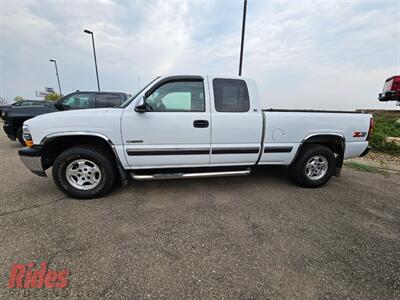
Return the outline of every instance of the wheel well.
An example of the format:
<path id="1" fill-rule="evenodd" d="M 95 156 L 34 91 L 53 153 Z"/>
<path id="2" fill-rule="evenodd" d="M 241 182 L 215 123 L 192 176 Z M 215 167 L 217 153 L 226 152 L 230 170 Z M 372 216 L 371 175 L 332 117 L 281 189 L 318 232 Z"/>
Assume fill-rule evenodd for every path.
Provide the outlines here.
<path id="1" fill-rule="evenodd" d="M 337 168 L 341 168 L 343 163 L 345 148 L 345 141 L 344 137 L 337 135 L 327 135 L 322 134 L 320 135 L 316 135 L 305 139 L 305 140 L 300 147 L 298 153 L 300 152 L 302 147 L 305 145 L 316 144 L 325 146 L 329 148 L 335 154 L 336 160 L 336 164 Z M 295 157 L 293 161 L 297 158 L 298 157 Z"/>
<path id="2" fill-rule="evenodd" d="M 100 137 L 94 136 L 83 136 L 78 135 L 74 136 L 63 136 L 52 139 L 48 141 L 43 145 L 42 154 L 42 162 L 45 169 L 46 169 L 52 166 L 57 156 L 67 149 L 75 146 L 82 145 L 87 145 L 100 146 L 112 157 L 116 158 L 116 157 L 111 145 L 104 139 Z"/>

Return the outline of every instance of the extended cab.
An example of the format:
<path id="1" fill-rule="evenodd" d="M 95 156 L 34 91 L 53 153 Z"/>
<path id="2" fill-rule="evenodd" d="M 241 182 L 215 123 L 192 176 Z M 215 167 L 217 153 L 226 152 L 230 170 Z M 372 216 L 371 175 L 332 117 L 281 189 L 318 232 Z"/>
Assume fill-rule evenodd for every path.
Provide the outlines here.
<path id="1" fill-rule="evenodd" d="M 42 101 L 35 101 L 43 104 L 41 105 L 25 105 L 24 101 L 22 105 L 14 106 L 4 110 L 2 118 L 3 118 L 4 122 L 3 128 L 9 139 L 14 140 L 18 139 L 21 144 L 26 145 L 22 137 L 22 128 L 23 122 L 36 116 L 44 114 L 66 110 L 77 109 L 99 108 L 119 106 L 128 98 L 127 94 L 118 92 L 99 92 L 77 91 L 62 97 L 58 102 Z"/>
<path id="2" fill-rule="evenodd" d="M 25 166 L 38 175 L 46 177 L 45 170 L 51 166 L 54 180 L 59 189 L 73 198 L 88 198 L 99 197 L 109 192 L 118 177 L 126 184 L 128 175 L 137 180 L 246 175 L 259 165 L 285 165 L 290 167 L 290 174 L 298 185 L 305 187 L 320 187 L 334 175 L 339 175 L 344 159 L 365 155 L 368 151 L 368 139 L 373 126 L 372 115 L 350 112 L 261 109 L 261 101 L 255 81 L 241 77 L 196 75 L 196 76 L 179 75 L 158 77 L 136 95 L 117 108 L 50 113 L 24 122 L 23 136 L 29 148 L 20 149 L 19 154 Z"/>

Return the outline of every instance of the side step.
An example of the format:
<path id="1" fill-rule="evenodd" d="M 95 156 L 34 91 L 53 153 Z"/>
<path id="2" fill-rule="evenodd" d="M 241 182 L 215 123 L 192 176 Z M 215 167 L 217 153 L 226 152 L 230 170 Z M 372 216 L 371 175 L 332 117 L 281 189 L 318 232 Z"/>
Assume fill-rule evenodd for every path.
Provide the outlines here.
<path id="1" fill-rule="evenodd" d="M 173 179 L 194 178 L 213 177 L 236 176 L 242 176 L 250 174 L 251 170 L 249 167 L 248 169 L 235 171 L 222 171 L 208 172 L 186 173 L 163 173 L 153 174 L 139 175 L 132 172 L 130 174 L 131 177 L 136 180 L 156 180 Z"/>

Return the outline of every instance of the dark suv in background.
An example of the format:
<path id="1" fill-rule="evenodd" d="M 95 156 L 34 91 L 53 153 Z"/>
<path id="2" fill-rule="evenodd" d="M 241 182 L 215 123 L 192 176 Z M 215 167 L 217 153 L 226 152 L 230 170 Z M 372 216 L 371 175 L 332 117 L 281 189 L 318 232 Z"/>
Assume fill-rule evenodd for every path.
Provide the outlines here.
<path id="1" fill-rule="evenodd" d="M 23 146 L 25 143 L 22 137 L 22 128 L 23 122 L 36 116 L 48 113 L 66 110 L 75 109 L 102 108 L 120 106 L 123 102 L 127 100 L 128 96 L 126 93 L 116 92 L 102 92 L 80 91 L 76 91 L 76 92 L 66 95 L 56 102 L 47 102 L 49 103 L 41 106 L 12 106 L 3 110 L 2 118 L 4 122 L 3 128 L 8 137 L 12 140 L 18 140 Z"/>

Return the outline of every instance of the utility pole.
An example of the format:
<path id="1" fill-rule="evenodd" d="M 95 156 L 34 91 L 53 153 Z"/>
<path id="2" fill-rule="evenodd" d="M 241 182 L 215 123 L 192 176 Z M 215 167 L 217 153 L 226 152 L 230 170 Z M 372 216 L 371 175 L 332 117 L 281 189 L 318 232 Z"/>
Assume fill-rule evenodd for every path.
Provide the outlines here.
<path id="1" fill-rule="evenodd" d="M 96 52 L 95 47 L 94 36 L 93 32 L 85 29 L 84 32 L 85 33 L 90 34 L 92 38 L 92 42 L 94 57 L 95 66 L 96 74 L 97 79 L 98 91 L 100 91 L 100 86 L 99 81 L 98 70 L 97 63 Z"/>
<path id="2" fill-rule="evenodd" d="M 239 70 L 239 76 L 243 75 L 242 74 L 243 53 L 244 49 L 245 28 L 246 19 L 247 5 L 247 0 L 244 0 L 243 12 L 242 25 L 241 44 L 240 51 Z"/>
<path id="3" fill-rule="evenodd" d="M 52 59 L 49 60 L 50 62 L 54 62 L 55 66 L 57 81 L 58 81 L 58 85 L 59 89 L 60 97 L 62 97 L 62 93 L 61 88 L 59 76 L 57 65 L 57 64 L 56 60 Z"/>

